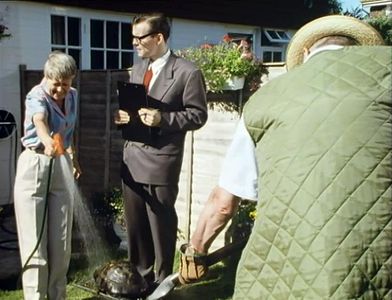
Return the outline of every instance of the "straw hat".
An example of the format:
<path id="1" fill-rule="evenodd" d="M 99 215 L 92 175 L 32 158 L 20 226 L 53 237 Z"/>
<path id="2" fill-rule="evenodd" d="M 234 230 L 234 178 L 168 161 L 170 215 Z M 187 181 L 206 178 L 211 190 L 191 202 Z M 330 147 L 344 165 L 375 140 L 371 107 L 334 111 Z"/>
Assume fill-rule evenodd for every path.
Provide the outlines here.
<path id="1" fill-rule="evenodd" d="M 338 15 L 333 15 L 329 16 L 323 17 L 314 20 L 306 24 L 298 30 L 291 40 L 287 50 L 286 59 L 286 65 L 288 70 L 303 62 L 304 48 L 310 48 L 315 42 L 324 37 L 333 35 L 337 35 L 349 37 L 357 41 L 358 45 L 382 45 L 384 42 L 380 34 L 370 25 L 353 17 Z"/>

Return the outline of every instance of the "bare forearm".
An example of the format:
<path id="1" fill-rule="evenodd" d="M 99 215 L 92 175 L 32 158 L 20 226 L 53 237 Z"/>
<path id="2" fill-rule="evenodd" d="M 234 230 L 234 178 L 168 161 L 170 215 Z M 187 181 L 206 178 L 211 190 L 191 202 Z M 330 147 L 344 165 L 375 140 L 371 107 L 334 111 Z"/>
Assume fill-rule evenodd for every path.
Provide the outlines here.
<path id="1" fill-rule="evenodd" d="M 233 216 L 237 210 L 240 199 L 234 195 L 219 187 L 215 187 L 211 193 L 207 202 L 199 218 L 196 229 L 191 239 L 191 244 L 198 252 L 207 254 L 212 243 L 218 235 L 225 227 L 228 222 Z"/>
<path id="2" fill-rule="evenodd" d="M 75 178 L 78 179 L 82 173 L 79 163 L 78 159 L 77 154 L 73 145 L 70 145 L 66 150 L 72 161 L 73 167 L 73 173 Z"/>

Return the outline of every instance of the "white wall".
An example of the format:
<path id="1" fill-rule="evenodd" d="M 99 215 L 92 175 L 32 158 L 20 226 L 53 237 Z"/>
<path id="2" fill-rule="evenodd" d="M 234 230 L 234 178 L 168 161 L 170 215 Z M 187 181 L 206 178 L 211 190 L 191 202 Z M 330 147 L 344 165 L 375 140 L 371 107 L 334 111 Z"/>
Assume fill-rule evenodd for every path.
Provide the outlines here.
<path id="1" fill-rule="evenodd" d="M 248 34 L 255 34 L 257 31 L 257 27 L 213 22 L 205 22 L 182 19 L 174 19 L 172 22 L 172 30 L 171 47 L 174 49 L 180 49 L 194 46 L 198 46 L 204 43 L 217 43 L 223 40 L 224 35 L 230 32 Z"/>
<path id="2" fill-rule="evenodd" d="M 8 111 L 12 113 L 17 121 L 20 121 L 19 92 L 19 80 L 18 65 L 22 58 L 18 39 L 13 38 L 21 33 L 18 24 L 18 11 L 13 3 L 12 5 L 6 2 L 0 2 L 0 19 L 3 25 L 7 26 L 13 36 L 12 38 L 5 38 L 0 41 L 0 109 Z M 1 176 L 0 183 L 0 205 L 4 205 L 12 201 L 12 186 L 14 174 L 13 148 L 15 143 L 16 135 L 0 140 L 0 172 Z"/>

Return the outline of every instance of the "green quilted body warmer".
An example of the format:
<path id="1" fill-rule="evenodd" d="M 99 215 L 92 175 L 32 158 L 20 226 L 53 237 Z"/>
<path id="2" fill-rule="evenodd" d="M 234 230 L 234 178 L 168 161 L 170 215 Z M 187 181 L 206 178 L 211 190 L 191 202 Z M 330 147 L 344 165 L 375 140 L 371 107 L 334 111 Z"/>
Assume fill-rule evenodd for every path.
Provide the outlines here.
<path id="1" fill-rule="evenodd" d="M 309 59 L 305 64 L 271 81 L 252 96 L 244 108 L 244 119 L 248 130 L 255 144 L 259 173 L 259 198 L 257 218 L 249 241 L 242 255 L 237 272 L 234 299 L 343 299 L 392 299 L 392 119 L 391 68 L 392 48 L 384 46 L 374 47 L 349 47 L 339 50 L 322 52 Z"/>

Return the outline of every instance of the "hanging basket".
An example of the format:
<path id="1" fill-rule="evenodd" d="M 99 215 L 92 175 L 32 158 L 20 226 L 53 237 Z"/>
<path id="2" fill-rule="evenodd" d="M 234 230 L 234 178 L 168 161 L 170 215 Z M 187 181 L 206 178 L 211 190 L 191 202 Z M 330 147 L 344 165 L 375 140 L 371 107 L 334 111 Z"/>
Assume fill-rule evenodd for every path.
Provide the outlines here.
<path id="1" fill-rule="evenodd" d="M 243 89 L 245 80 L 245 77 L 240 77 L 234 76 L 230 78 L 226 81 L 225 87 L 224 85 L 223 90 L 238 90 Z"/>

